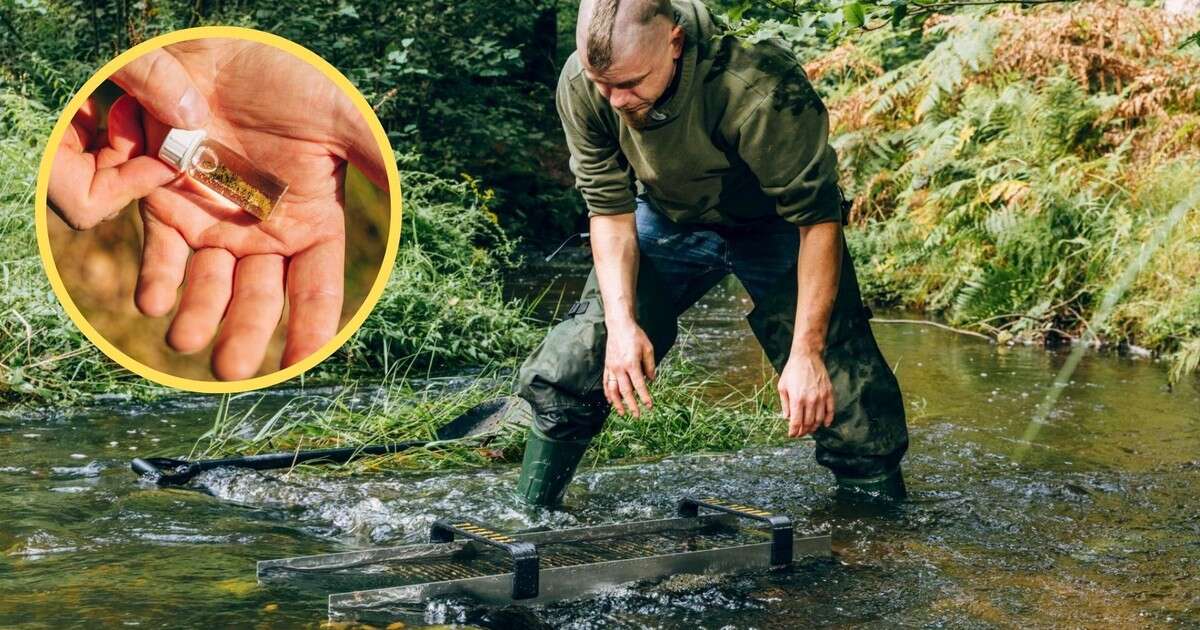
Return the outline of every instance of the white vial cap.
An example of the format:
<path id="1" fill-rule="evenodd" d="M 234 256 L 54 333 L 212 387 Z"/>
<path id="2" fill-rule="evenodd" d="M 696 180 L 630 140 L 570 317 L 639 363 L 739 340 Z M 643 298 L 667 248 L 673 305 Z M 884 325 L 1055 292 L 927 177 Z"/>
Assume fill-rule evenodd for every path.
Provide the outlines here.
<path id="1" fill-rule="evenodd" d="M 178 170 L 186 170 L 196 150 L 206 137 L 206 131 L 202 129 L 192 130 L 173 128 L 166 136 L 159 151 L 158 158 L 173 166 Z"/>

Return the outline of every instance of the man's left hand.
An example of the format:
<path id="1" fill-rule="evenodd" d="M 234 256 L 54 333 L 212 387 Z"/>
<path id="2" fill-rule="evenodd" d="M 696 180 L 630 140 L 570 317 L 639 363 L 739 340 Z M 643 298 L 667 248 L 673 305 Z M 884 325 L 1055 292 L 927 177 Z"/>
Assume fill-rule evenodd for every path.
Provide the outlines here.
<path id="1" fill-rule="evenodd" d="M 788 419 L 788 437 L 798 438 L 810 434 L 822 426 L 829 427 L 832 423 L 834 416 L 834 398 L 832 386 L 822 358 L 819 352 L 792 353 L 780 376 L 778 386 L 782 411 L 782 415 Z"/>

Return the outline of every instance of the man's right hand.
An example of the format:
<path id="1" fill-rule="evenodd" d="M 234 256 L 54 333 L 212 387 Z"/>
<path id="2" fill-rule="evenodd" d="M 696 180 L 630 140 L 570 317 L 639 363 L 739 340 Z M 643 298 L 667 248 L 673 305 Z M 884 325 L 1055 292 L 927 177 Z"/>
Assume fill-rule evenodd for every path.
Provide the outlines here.
<path id="1" fill-rule="evenodd" d="M 649 339 L 636 322 L 635 313 L 636 290 L 639 256 L 635 213 L 611 215 L 593 215 L 590 220 L 591 241 L 596 278 L 603 302 L 607 335 L 604 373 L 602 377 L 605 397 L 618 413 L 640 417 L 642 409 L 638 404 L 638 398 L 645 410 L 649 410 L 652 404 L 646 381 L 654 379 L 655 359 L 653 347 Z"/>
<path id="2" fill-rule="evenodd" d="M 634 321 L 607 326 L 607 336 L 604 375 L 604 396 L 620 414 L 630 413 L 635 417 L 640 417 L 639 399 L 646 412 L 653 406 L 647 383 L 655 376 L 655 358 L 653 346 L 646 334 Z"/>

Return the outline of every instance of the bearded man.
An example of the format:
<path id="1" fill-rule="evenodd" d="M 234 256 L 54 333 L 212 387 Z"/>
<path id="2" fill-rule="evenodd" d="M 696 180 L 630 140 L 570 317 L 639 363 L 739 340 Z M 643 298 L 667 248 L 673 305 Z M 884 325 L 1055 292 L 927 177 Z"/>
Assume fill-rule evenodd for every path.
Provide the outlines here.
<path id="1" fill-rule="evenodd" d="M 735 274 L 755 303 L 748 323 L 779 376 L 778 390 L 790 437 L 815 436 L 817 462 L 833 471 L 840 494 L 901 499 L 906 495 L 900 464 L 909 442 L 899 384 L 875 343 L 842 230 L 847 206 L 837 182 L 837 157 L 828 143 L 829 115 L 793 54 L 777 42 L 746 43 L 723 31 L 700 0 L 585 0 L 579 8 L 575 53 L 565 62 L 555 98 L 570 153 L 570 167 L 588 209 L 594 266 L 582 295 L 519 370 L 519 394 L 531 404 L 535 417 L 528 435 L 517 492 L 532 505 L 558 505 L 590 441 L 600 432 L 612 409 L 637 416 L 654 405 L 646 385 L 676 338 L 678 317 L 726 275 Z"/>

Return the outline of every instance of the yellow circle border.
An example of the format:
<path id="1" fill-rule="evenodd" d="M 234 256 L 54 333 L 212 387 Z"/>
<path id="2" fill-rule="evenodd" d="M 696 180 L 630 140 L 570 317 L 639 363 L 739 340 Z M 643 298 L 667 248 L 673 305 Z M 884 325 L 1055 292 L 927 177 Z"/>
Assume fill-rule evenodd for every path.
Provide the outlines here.
<path id="1" fill-rule="evenodd" d="M 131 48 L 107 63 L 84 84 L 71 99 L 57 121 L 49 138 L 40 165 L 35 198 L 35 223 L 40 257 L 55 294 L 72 320 L 90 341 L 109 357 L 128 370 L 158 384 L 199 393 L 237 393 L 275 385 L 295 377 L 316 366 L 344 344 L 357 331 L 378 302 L 390 276 L 397 253 L 402 222 L 402 207 L 399 175 L 394 155 L 384 129 L 367 101 L 342 73 L 318 55 L 304 47 L 277 35 L 243 27 L 211 26 L 185 29 L 154 37 Z M 217 37 L 246 40 L 268 45 L 292 54 L 317 69 L 347 95 L 366 120 L 383 158 L 389 186 L 390 223 L 386 249 L 380 270 L 368 294 L 354 315 L 331 340 L 306 358 L 288 367 L 262 376 L 232 381 L 209 381 L 179 377 L 150 367 L 127 355 L 103 337 L 86 319 L 70 297 L 54 263 L 49 241 L 47 197 L 49 178 L 54 156 L 71 121 L 90 95 L 117 70 L 141 56 L 172 44 L 196 39 Z"/>

